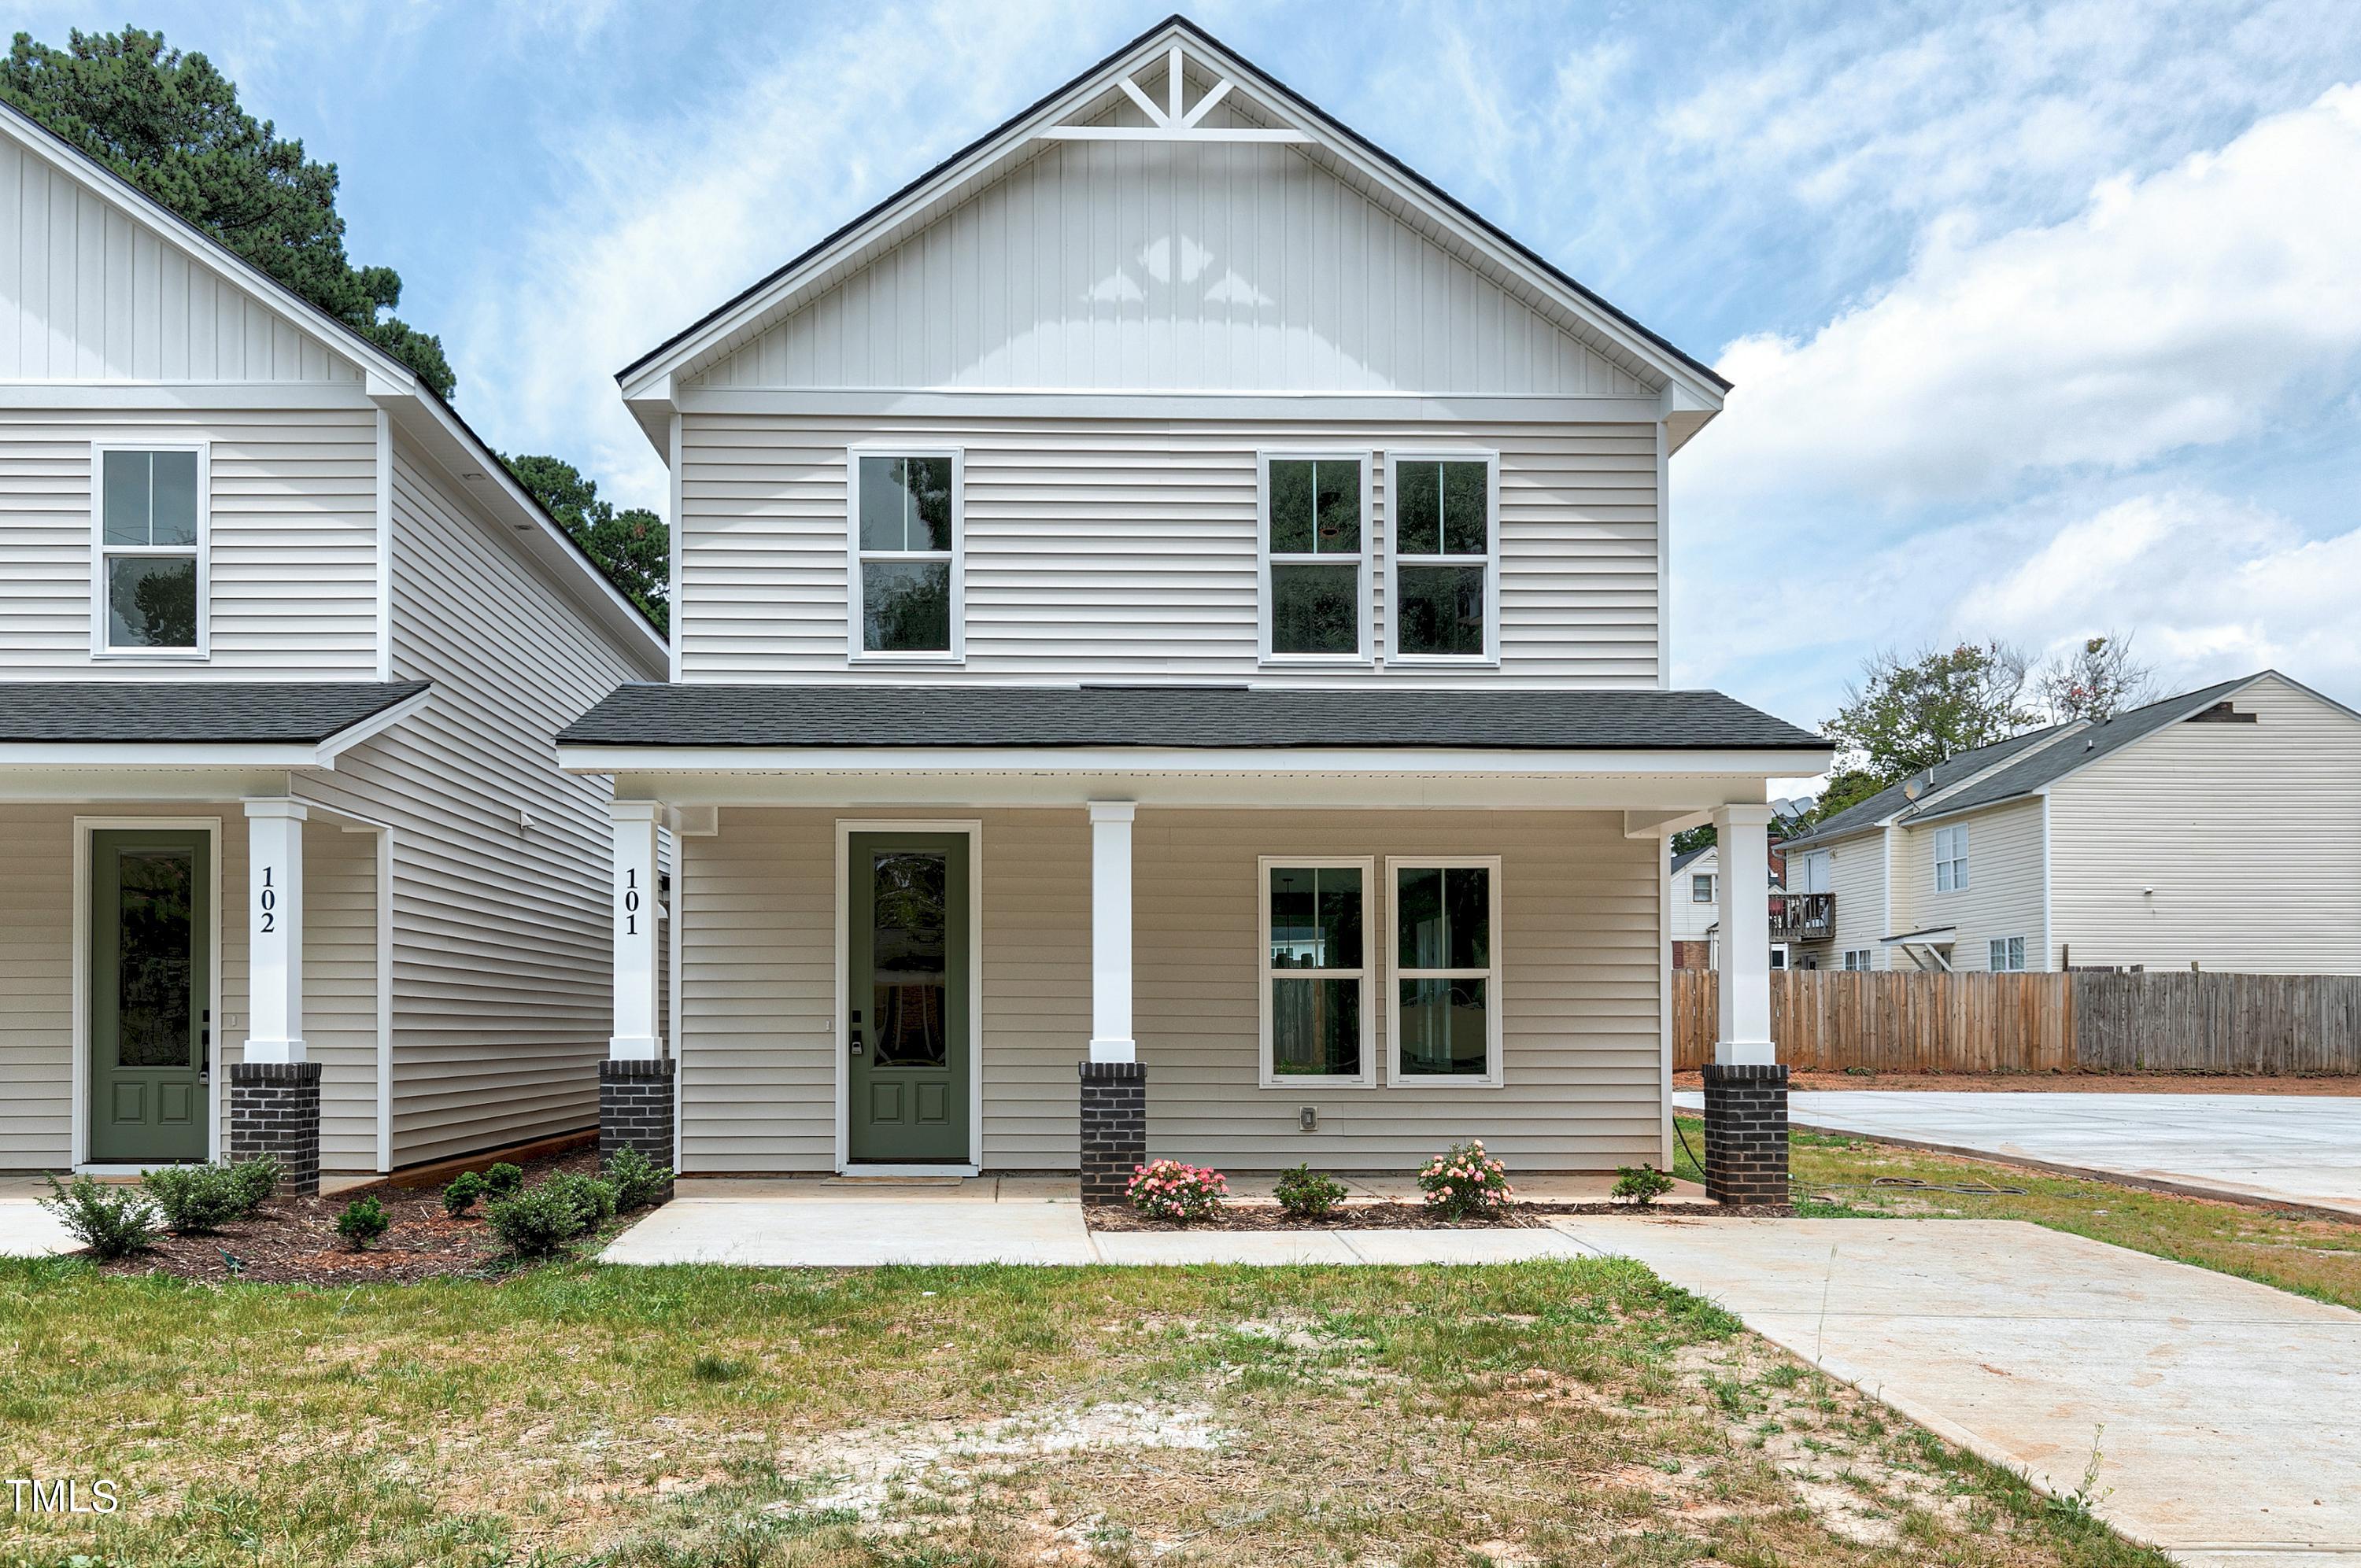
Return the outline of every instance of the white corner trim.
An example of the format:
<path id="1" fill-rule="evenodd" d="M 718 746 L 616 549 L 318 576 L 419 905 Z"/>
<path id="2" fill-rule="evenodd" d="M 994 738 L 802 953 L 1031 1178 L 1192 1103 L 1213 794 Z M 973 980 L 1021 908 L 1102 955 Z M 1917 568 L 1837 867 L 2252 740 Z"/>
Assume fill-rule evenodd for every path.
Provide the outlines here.
<path id="1" fill-rule="evenodd" d="M 375 466 L 376 678 L 382 683 L 392 680 L 393 559 L 393 449 L 390 412 L 381 404 L 374 408 Z"/>

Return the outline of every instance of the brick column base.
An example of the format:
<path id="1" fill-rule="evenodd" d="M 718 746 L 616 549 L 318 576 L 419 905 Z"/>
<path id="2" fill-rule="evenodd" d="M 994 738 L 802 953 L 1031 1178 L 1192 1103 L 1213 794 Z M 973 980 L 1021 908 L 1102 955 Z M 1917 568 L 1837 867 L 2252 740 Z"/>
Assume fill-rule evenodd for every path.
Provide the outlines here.
<path id="1" fill-rule="evenodd" d="M 632 1147 L 654 1166 L 676 1169 L 675 1141 L 675 1065 L 671 1059 L 609 1059 L 601 1062 L 599 1071 L 599 1157 L 602 1167 L 609 1157 L 622 1147 Z M 674 1194 L 668 1183 L 657 1200 L 663 1202 Z"/>
<path id="2" fill-rule="evenodd" d="M 1140 1063 L 1080 1062 L 1081 1194 L 1084 1205 L 1121 1204 L 1127 1201 L 1127 1188 L 1136 1167 L 1146 1163 L 1145 1068 Z"/>
<path id="3" fill-rule="evenodd" d="M 1709 1198 L 1725 1204 L 1787 1204 L 1790 1201 L 1788 1183 L 1788 1068 L 1785 1064 L 1708 1065 L 1704 1066 L 1706 1185 Z"/>
<path id="4" fill-rule="evenodd" d="M 243 1062 L 228 1064 L 230 1092 L 229 1153 L 233 1162 L 267 1155 L 278 1157 L 282 1167 L 276 1191 L 280 1196 L 314 1197 L 319 1191 L 320 1155 L 320 1063 Z"/>

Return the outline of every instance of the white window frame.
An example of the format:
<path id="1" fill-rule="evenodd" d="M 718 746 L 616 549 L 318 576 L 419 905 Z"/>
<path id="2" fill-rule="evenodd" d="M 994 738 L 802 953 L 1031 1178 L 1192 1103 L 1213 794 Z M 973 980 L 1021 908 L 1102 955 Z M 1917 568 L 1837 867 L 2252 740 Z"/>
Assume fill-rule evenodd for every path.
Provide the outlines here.
<path id="1" fill-rule="evenodd" d="M 953 665 L 964 663 L 964 448 L 953 445 L 874 442 L 851 444 L 847 448 L 848 659 L 849 664 L 917 665 Z M 865 591 L 862 575 L 863 561 L 942 561 L 944 552 L 865 551 L 861 544 L 861 469 L 863 457 L 949 458 L 951 464 L 951 533 L 950 553 L 950 648 L 945 651 L 872 651 L 865 649 Z"/>
<path id="2" fill-rule="evenodd" d="M 1988 944 L 1988 970 L 1992 972 L 2026 972 L 2026 938 L 2019 937 L 1992 938 Z"/>
<path id="3" fill-rule="evenodd" d="M 1499 568 L 1500 552 L 1499 454 L 1492 449 L 1408 448 L 1385 453 L 1388 536 L 1385 552 L 1388 661 L 1413 667 L 1482 668 L 1499 666 Z M 1400 649 L 1400 568 L 1402 562 L 1395 502 L 1400 494 L 1398 469 L 1402 463 L 1482 462 L 1486 466 L 1487 551 L 1483 556 L 1438 554 L 1412 557 L 1415 565 L 1464 565 L 1480 564 L 1484 566 L 1484 652 L 1480 654 L 1405 654 Z"/>
<path id="4" fill-rule="evenodd" d="M 1502 984 L 1505 937 L 1502 925 L 1503 894 L 1502 861 L 1499 855 L 1388 855 L 1385 863 L 1382 966 L 1385 971 L 1386 1080 L 1390 1088 L 1403 1090 L 1485 1090 L 1505 1088 Z M 1482 970 L 1402 970 L 1399 963 L 1397 917 L 1400 872 L 1404 870 L 1481 868 L 1488 871 L 1488 968 Z M 1398 1058 L 1400 1039 L 1400 981 L 1405 978 L 1448 979 L 1484 979 L 1487 990 L 1487 1071 L 1481 1076 L 1411 1075 L 1400 1071 Z"/>
<path id="5" fill-rule="evenodd" d="M 1716 890 L 1713 873 L 1692 873 L 1690 875 L 1690 900 L 1691 904 L 1708 905 L 1716 902 Z"/>
<path id="6" fill-rule="evenodd" d="M 1934 868 L 1935 890 L 1938 894 L 1966 891 L 1970 885 L 1968 825 L 1963 823 L 1936 827 L 1934 830 Z"/>
<path id="7" fill-rule="evenodd" d="M 1872 970 L 1874 949 L 1866 948 L 1844 949 L 1840 956 L 1841 970 L 1853 972 L 1867 972 Z"/>
<path id="8" fill-rule="evenodd" d="M 93 441 L 90 450 L 92 658 L 112 662 L 181 663 L 210 660 L 210 441 L 200 438 Z M 196 455 L 196 539 L 193 546 L 132 546 L 106 544 L 104 528 L 104 459 L 109 452 L 150 453 L 193 452 Z M 115 647 L 110 646 L 107 562 L 110 556 L 167 558 L 189 554 L 193 547 L 196 567 L 196 630 L 193 648 Z"/>
<path id="9" fill-rule="evenodd" d="M 1255 524 L 1258 608 L 1258 662 L 1265 665 L 1286 667 L 1367 667 L 1375 664 L 1373 609 L 1376 521 L 1373 510 L 1374 473 L 1378 454 L 1373 449 L 1341 447 L 1272 448 L 1257 450 L 1257 495 Z M 1351 461 L 1360 465 L 1361 548 L 1357 555 L 1274 554 L 1270 549 L 1271 499 L 1270 465 L 1275 461 Z M 1274 652 L 1272 645 L 1273 614 L 1272 570 L 1274 565 L 1341 565 L 1356 562 L 1358 645 L 1355 653 L 1342 654 Z"/>
<path id="10" fill-rule="evenodd" d="M 1263 855 L 1257 860 L 1255 948 L 1258 996 L 1258 1080 L 1260 1088 L 1301 1091 L 1371 1088 L 1377 1084 L 1375 1024 L 1378 1000 L 1369 993 L 1385 967 L 1371 948 L 1390 936 L 1373 906 L 1378 900 L 1378 862 L 1373 856 Z M 1359 869 L 1363 878 L 1363 962 L 1359 970 L 1277 970 L 1271 966 L 1269 950 L 1271 914 L 1270 872 L 1275 869 Z M 1360 1026 L 1360 1072 L 1353 1075 L 1276 1073 L 1272 981 L 1280 978 L 1354 978 L 1361 985 Z"/>

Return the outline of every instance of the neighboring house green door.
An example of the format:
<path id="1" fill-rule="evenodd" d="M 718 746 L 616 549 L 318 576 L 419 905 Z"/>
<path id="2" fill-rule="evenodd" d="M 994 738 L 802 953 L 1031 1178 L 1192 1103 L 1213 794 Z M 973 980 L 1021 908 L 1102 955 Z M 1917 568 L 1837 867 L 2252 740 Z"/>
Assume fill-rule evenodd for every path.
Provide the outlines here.
<path id="1" fill-rule="evenodd" d="M 860 833 L 850 836 L 847 1028 L 849 1149 L 854 1162 L 969 1163 L 971 1015 L 968 839 L 958 833 Z"/>
<path id="2" fill-rule="evenodd" d="M 102 830 L 93 833 L 91 861 L 90 1159 L 98 1163 L 151 1163 L 207 1158 L 208 1147 L 206 1075 L 210 1067 L 212 897 L 208 833 L 201 828 L 178 830 Z"/>

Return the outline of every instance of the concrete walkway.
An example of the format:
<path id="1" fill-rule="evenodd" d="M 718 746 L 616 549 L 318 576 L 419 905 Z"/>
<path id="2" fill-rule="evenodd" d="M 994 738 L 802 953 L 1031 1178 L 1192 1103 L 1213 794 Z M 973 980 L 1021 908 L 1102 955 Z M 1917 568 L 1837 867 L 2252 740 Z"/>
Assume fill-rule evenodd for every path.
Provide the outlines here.
<path id="1" fill-rule="evenodd" d="M 1790 1096 L 1790 1118 L 1797 1124 L 1970 1153 L 1990 1153 L 2103 1176 L 2114 1175 L 2180 1190 L 2304 1206 L 2361 1217 L 2361 1099 L 2326 1096 L 1971 1091 L 1797 1091 Z M 1684 1090 L 1674 1098 L 1683 1109 L 1701 1110 L 1702 1095 Z"/>
<path id="2" fill-rule="evenodd" d="M 36 1202 L 49 1189 L 39 1178 L 0 1178 L 0 1256 L 37 1256 L 74 1251 L 79 1245 L 57 1219 Z"/>

